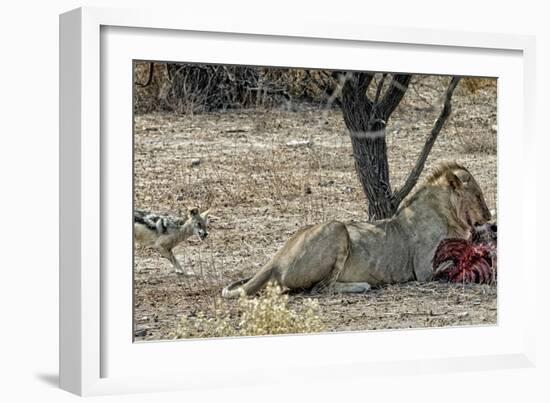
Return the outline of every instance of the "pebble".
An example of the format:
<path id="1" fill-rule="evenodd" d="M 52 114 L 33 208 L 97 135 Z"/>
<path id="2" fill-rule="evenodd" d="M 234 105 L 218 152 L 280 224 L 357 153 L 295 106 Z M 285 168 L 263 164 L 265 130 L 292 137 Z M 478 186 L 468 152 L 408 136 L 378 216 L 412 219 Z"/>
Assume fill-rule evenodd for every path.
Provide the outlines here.
<path id="1" fill-rule="evenodd" d="M 137 337 L 143 337 L 147 335 L 148 331 L 147 329 L 138 329 L 140 330 L 136 330 L 134 336 Z"/>
<path id="2" fill-rule="evenodd" d="M 294 140 L 286 143 L 287 146 L 292 147 L 308 146 L 308 147 L 312 145 L 312 142 L 309 140 Z"/>

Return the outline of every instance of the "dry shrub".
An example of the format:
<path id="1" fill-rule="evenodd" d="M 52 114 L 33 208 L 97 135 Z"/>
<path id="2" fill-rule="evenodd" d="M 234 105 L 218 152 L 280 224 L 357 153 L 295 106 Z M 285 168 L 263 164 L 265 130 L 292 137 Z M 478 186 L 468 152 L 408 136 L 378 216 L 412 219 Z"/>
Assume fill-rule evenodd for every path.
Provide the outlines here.
<path id="1" fill-rule="evenodd" d="M 261 75 L 264 81 L 270 83 L 271 86 L 278 89 L 287 95 L 287 99 L 293 102 L 307 102 L 313 104 L 327 104 L 329 98 L 336 89 L 338 84 L 337 79 L 333 76 L 331 71 L 325 70 L 291 69 L 275 68 L 262 68 Z"/>
<path id="2" fill-rule="evenodd" d="M 169 82 L 166 67 L 164 63 L 154 63 L 152 79 L 150 83 L 148 82 L 150 71 L 150 63 L 135 62 L 134 67 L 134 112 L 141 114 L 161 110 L 162 99 L 161 94 L 165 89 L 168 82 Z"/>
<path id="3" fill-rule="evenodd" d="M 493 132 L 487 134 L 483 133 L 483 134 L 478 133 L 474 134 L 465 134 L 457 135 L 459 145 L 463 152 L 469 154 L 481 154 L 496 155 L 497 151 L 497 146 L 496 131 L 491 131 Z"/>
<path id="4" fill-rule="evenodd" d="M 319 308 L 316 300 L 305 298 L 303 304 L 299 309 L 293 309 L 288 306 L 289 299 L 288 295 L 284 294 L 279 286 L 273 283 L 269 283 L 263 293 L 255 298 L 249 298 L 243 295 L 238 299 L 239 320 L 237 326 L 231 319 L 230 307 L 218 301 L 214 316 L 208 318 L 205 313 L 201 312 L 194 317 L 184 317 L 180 322 L 176 331 L 175 338 L 191 338 L 245 336 L 251 336 L 304 333 L 311 333 L 323 331 L 325 327 L 319 316 Z"/>
<path id="5" fill-rule="evenodd" d="M 186 114 L 200 113 L 221 110 L 249 107 L 255 104 L 258 92 L 259 76 L 258 69 L 254 67 L 242 66 L 183 64 L 168 64 L 172 77 L 169 87 L 163 99 L 167 109 Z"/>
<path id="6" fill-rule="evenodd" d="M 336 81 L 330 72 L 325 70 L 313 70 L 220 65 L 149 62 L 137 62 L 134 66 L 134 104 L 136 113 L 148 113 L 163 110 L 192 115 L 191 114 L 231 109 L 251 108 L 296 107 L 301 103 L 325 104 L 336 87 Z M 152 79 L 149 83 L 150 67 L 152 63 L 153 67 Z"/>
<path id="7" fill-rule="evenodd" d="M 136 113 L 146 113 L 163 110 L 189 115 L 220 110 L 244 108 L 258 106 L 265 101 L 269 106 L 279 105 L 286 101 L 287 96 L 286 92 L 263 78 L 259 68 L 246 66 L 212 65 L 203 64 L 159 63 L 140 62 L 135 64 L 134 72 L 135 92 L 134 104 Z M 148 81 L 151 70 L 153 64 L 153 71 L 152 80 Z"/>
<path id="8" fill-rule="evenodd" d="M 497 81 L 495 78 L 485 78 L 467 77 L 462 79 L 462 84 L 467 91 L 473 94 L 483 89 L 496 89 L 496 85 Z"/>

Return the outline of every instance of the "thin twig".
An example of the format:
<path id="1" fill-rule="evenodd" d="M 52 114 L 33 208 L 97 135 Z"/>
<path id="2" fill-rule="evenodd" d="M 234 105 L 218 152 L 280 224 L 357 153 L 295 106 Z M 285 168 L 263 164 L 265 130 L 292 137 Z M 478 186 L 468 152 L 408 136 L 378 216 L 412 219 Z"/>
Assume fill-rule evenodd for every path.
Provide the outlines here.
<path id="1" fill-rule="evenodd" d="M 404 184 L 394 195 L 394 201 L 395 205 L 399 205 L 401 202 L 409 193 L 413 189 L 417 182 L 423 169 L 428 156 L 439 134 L 451 112 L 451 99 L 454 91 L 460 81 L 460 77 L 455 77 L 452 78 L 446 91 L 444 105 L 429 135 L 419 156 L 418 157 L 414 167 L 409 174 Z"/>

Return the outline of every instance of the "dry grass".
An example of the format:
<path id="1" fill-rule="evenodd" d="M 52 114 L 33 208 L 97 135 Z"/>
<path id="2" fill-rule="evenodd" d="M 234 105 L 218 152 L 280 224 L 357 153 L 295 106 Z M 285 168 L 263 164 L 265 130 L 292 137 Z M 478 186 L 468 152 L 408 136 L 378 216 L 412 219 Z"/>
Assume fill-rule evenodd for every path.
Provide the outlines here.
<path id="1" fill-rule="evenodd" d="M 491 129 L 491 132 L 484 135 L 477 136 L 469 133 L 467 134 L 458 134 L 460 133 L 457 129 L 456 133 L 461 148 L 464 153 L 477 154 L 496 154 L 497 150 L 497 136 L 496 129 Z"/>
<path id="2" fill-rule="evenodd" d="M 135 122 L 135 207 L 174 213 L 191 204 L 212 204 L 213 210 L 209 239 L 205 244 L 192 237 L 174 251 L 185 268 L 195 273 L 194 277 L 182 278 L 175 275 L 168 262 L 149 250 L 137 249 L 135 263 L 135 323 L 137 340 L 158 340 L 172 337 L 181 319 L 196 317 L 202 311 L 208 319 L 219 309 L 236 312 L 238 301 L 219 301 L 221 289 L 231 282 L 254 274 L 300 226 L 329 220 L 360 221 L 366 218 L 367 205 L 356 176 L 351 149 L 340 111 L 333 109 L 303 108 L 299 110 L 248 110 L 198 115 L 179 115 L 168 113 L 137 115 Z M 320 314 L 327 331 L 484 324 L 496 323 L 496 286 L 473 286 L 459 287 L 447 284 L 430 283 L 397 285 L 375 290 L 364 296 L 312 296 L 319 304 Z M 427 162 L 421 181 L 441 162 L 452 159 L 467 166 L 479 182 L 491 209 L 496 209 L 496 137 L 491 128 L 496 124 L 496 91 L 485 87 L 474 93 L 460 85 L 453 99 L 453 114 L 440 135 Z M 387 135 L 392 187 L 398 187 L 408 174 L 439 111 L 444 86 L 449 78 L 417 77 L 389 122 Z M 465 149 L 466 138 L 481 138 L 489 145 L 474 152 Z M 304 295 L 291 294 L 288 303 L 292 310 L 300 307 Z M 234 326 L 240 321 L 236 315 L 230 317 Z M 200 164 L 192 166 L 191 160 L 199 158 Z"/>
<path id="3" fill-rule="evenodd" d="M 462 84 L 470 93 L 475 94 L 482 90 L 496 91 L 497 80 L 492 78 L 481 78 L 467 77 L 462 80 Z"/>
<path id="4" fill-rule="evenodd" d="M 282 293 L 282 289 L 274 283 L 269 283 L 261 294 L 255 298 L 248 298 L 244 294 L 238 299 L 237 312 L 231 309 L 231 305 L 224 303 L 220 300 L 212 316 L 208 316 L 210 312 L 200 312 L 193 317 L 185 317 L 181 319 L 174 338 L 214 337 L 251 336 L 290 334 L 322 332 L 325 328 L 319 314 L 319 306 L 317 301 L 307 298 L 299 305 L 293 308 L 289 308 L 289 296 Z"/>

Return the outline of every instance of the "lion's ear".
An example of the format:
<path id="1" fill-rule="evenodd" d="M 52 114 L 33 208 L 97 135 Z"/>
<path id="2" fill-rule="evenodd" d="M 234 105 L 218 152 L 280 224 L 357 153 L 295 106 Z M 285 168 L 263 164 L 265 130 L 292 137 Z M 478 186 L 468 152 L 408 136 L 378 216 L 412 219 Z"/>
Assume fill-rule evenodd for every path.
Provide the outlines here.
<path id="1" fill-rule="evenodd" d="M 452 172 L 448 171 L 445 176 L 448 183 L 452 190 L 457 190 L 462 188 L 463 184 L 459 177 Z"/>

